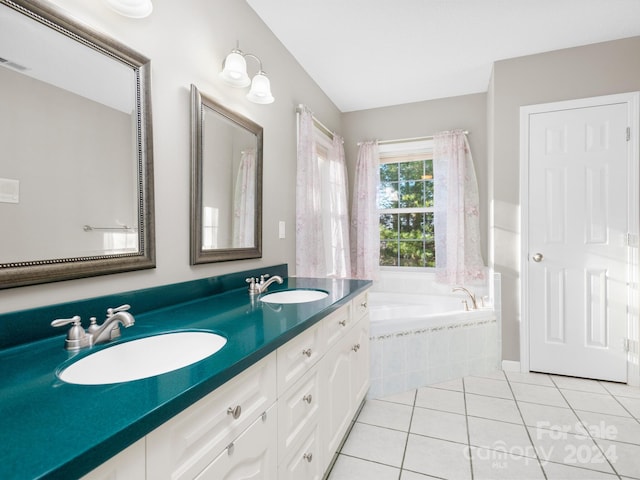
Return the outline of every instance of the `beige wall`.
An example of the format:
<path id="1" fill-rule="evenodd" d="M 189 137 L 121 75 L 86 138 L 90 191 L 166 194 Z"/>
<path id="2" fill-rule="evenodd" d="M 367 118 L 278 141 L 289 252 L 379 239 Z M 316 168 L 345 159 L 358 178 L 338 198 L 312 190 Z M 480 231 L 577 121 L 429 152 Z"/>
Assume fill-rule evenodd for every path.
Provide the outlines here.
<path id="1" fill-rule="evenodd" d="M 19 180 L 19 203 L 0 203 L 0 223 L 2 231 L 11 233 L 0 235 L 0 263 L 78 256 L 100 255 L 104 253 L 103 232 L 85 232 L 82 227 L 86 224 L 96 226 L 135 225 L 137 212 L 135 170 L 135 155 L 133 149 L 133 119 L 125 113 L 6 68 L 0 68 L 0 131 L 3 135 L 0 169 L 0 177 Z M 57 212 L 66 212 L 63 217 Z"/>
<path id="2" fill-rule="evenodd" d="M 0 291 L 0 312 L 4 312 L 200 278 L 280 263 L 288 263 L 291 269 L 295 269 L 295 162 L 296 150 L 295 105 L 305 102 L 331 129 L 340 130 L 340 112 L 304 71 L 245 2 L 236 0 L 155 1 L 152 16 L 135 21 L 115 14 L 102 1 L 70 0 L 54 0 L 53 3 L 68 11 L 80 21 L 111 36 L 151 59 L 154 143 L 157 263 L 157 269 L 4 290 Z M 226 106 L 253 120 L 264 127 L 263 259 L 194 266 L 189 266 L 190 105 L 190 83 Z M 245 99 L 246 90 L 228 87 L 219 80 L 218 75 L 223 59 L 238 42 L 243 51 L 258 54 L 271 81 L 275 104 L 255 105 Z M 278 220 L 286 221 L 287 239 L 278 240 Z M 256 71 L 256 64 L 248 60 L 250 74 Z"/>
<path id="3" fill-rule="evenodd" d="M 489 90 L 487 107 L 489 130 L 488 146 L 491 177 L 489 181 L 490 195 L 494 203 L 492 224 L 490 228 L 490 249 L 495 269 L 502 274 L 503 358 L 509 360 L 519 360 L 519 282 L 520 244 L 519 151 L 519 110 L 521 106 L 640 90 L 640 36 L 626 39 L 495 62 Z"/>
<path id="4" fill-rule="evenodd" d="M 485 93 L 469 95 L 353 112 L 343 114 L 342 119 L 345 142 L 345 152 L 350 178 L 350 182 L 352 186 L 357 156 L 357 142 L 369 140 L 387 140 L 427 136 L 446 130 L 461 129 L 470 131 L 469 140 L 479 185 L 481 219 L 488 219 L 487 185 L 488 177 L 486 147 L 486 112 L 487 102 Z M 488 221 L 481 221 L 483 257 L 487 259 L 487 231 Z"/>

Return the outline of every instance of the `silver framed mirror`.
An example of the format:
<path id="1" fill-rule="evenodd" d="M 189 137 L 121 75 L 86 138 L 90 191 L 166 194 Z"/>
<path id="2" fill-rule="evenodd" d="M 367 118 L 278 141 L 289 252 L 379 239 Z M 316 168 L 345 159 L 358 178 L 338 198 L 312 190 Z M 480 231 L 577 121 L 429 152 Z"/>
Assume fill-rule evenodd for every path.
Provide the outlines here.
<path id="1" fill-rule="evenodd" d="M 191 85 L 192 134 L 191 153 L 191 264 L 198 264 L 262 257 L 262 163 L 263 131 L 262 127 L 245 117 L 230 110 L 199 91 L 195 85 Z"/>
<path id="2" fill-rule="evenodd" d="M 69 17 L 59 9 L 42 0 L 0 0 L 0 133 L 3 149 L 0 171 L 0 288 L 9 288 L 155 267 L 152 128 L 149 59 Z"/>

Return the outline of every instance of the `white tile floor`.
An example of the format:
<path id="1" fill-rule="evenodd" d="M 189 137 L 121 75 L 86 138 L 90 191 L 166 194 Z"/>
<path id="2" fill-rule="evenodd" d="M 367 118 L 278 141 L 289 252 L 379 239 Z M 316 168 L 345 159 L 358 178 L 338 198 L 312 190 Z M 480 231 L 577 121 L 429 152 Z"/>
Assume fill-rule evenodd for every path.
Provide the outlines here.
<path id="1" fill-rule="evenodd" d="M 460 479 L 548 479 L 640 479 L 640 388 L 619 384 L 551 375 L 497 372 L 483 377 L 475 376 L 421 388 L 378 400 L 367 400 L 327 480 L 424 480 L 429 478 Z"/>

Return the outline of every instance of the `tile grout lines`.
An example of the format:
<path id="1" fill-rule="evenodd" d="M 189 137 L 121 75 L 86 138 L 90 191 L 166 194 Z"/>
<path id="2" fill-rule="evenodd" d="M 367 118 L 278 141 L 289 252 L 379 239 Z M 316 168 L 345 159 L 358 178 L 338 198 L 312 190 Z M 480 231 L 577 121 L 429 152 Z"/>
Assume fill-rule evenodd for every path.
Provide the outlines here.
<path id="1" fill-rule="evenodd" d="M 518 413 L 520 424 L 525 430 L 529 442 L 534 448 L 535 459 L 544 479 L 549 479 L 545 466 L 549 464 L 554 465 L 568 465 L 559 461 L 543 458 L 534 443 L 532 435 L 534 431 L 543 430 L 558 431 L 558 428 L 548 428 L 528 425 L 521 407 L 525 404 L 529 404 L 566 410 L 576 418 L 576 425 L 581 427 L 582 432 L 571 433 L 572 437 L 581 437 L 588 438 L 607 461 L 613 479 L 623 476 L 614 465 L 609 457 L 604 454 L 604 447 L 599 444 L 597 440 L 614 441 L 606 437 L 600 438 L 589 429 L 590 420 L 579 416 L 578 412 L 612 416 L 627 420 L 634 424 L 640 424 L 640 420 L 632 414 L 635 409 L 635 403 L 631 403 L 629 407 L 622 403 L 618 397 L 636 399 L 635 394 L 623 395 L 615 394 L 600 382 L 596 382 L 606 393 L 596 392 L 583 386 L 559 381 L 552 375 L 544 375 L 550 384 L 514 380 L 510 379 L 506 372 L 500 372 L 503 378 L 477 376 L 469 376 L 476 378 L 506 382 L 511 398 Z M 430 405 L 417 405 L 420 389 L 413 389 L 409 395 L 403 400 L 398 399 L 388 400 L 383 398 L 375 400 L 385 403 L 406 405 L 411 408 L 406 432 L 401 428 L 383 427 L 374 423 L 360 422 L 389 430 L 400 431 L 406 434 L 399 467 L 397 480 L 401 480 L 404 472 L 412 472 L 427 475 L 423 472 L 417 472 L 404 468 L 411 436 L 426 437 L 442 441 L 462 444 L 463 443 L 431 435 L 411 432 L 416 418 L 416 408 L 444 412 L 449 410 L 441 410 L 442 406 Z M 498 418 L 486 417 L 481 414 L 470 415 L 468 400 L 472 396 L 506 399 L 497 395 L 497 391 L 486 390 L 482 393 L 478 393 L 468 390 L 467 377 L 459 378 L 461 388 L 457 385 L 446 388 L 436 385 L 428 385 L 424 387 L 455 392 L 462 395 L 466 434 L 466 446 L 469 454 L 468 458 L 471 480 L 477 477 L 478 472 L 474 472 L 470 424 L 469 417 L 490 420 L 513 425 L 515 421 L 505 421 Z M 613 398 L 629 416 L 598 411 L 597 407 L 586 405 L 593 410 L 579 410 L 568 400 L 572 397 L 566 395 L 564 391 L 592 394 L 605 398 Z M 559 393 L 565 405 L 561 406 L 550 403 L 543 403 L 544 399 L 528 397 L 520 393 L 521 400 L 516 395 L 514 388 L 515 384 L 523 384 L 551 389 Z M 394 467 L 388 464 L 340 452 L 343 456 L 354 458 L 389 467 Z M 604 475 L 604 471 L 578 465 L 569 465 L 582 471 L 599 472 Z M 639 445 L 629 440 L 616 442 L 631 445 Z M 569 436 L 569 431 L 561 429 L 561 433 Z M 490 447 L 485 447 L 489 450 L 495 450 Z M 539 400 L 534 402 L 530 399 Z"/>
<path id="2" fill-rule="evenodd" d="M 620 475 L 616 469 L 598 443 L 591 434 L 590 430 L 582 419 L 577 413 L 573 406 L 569 401 L 552 376 L 550 376 L 550 379 L 573 413 L 575 415 L 590 439 L 595 444 L 602 456 L 607 462 L 616 476 L 620 479 Z M 609 394 L 609 395 L 615 399 L 614 395 Z M 566 431 L 564 434 L 567 435 Z"/>

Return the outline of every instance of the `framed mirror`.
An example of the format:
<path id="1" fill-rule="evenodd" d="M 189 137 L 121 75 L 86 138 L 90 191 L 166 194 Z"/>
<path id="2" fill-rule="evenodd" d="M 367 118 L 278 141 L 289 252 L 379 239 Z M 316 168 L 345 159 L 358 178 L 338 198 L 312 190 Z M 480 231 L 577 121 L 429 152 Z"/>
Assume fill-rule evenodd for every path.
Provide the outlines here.
<path id="1" fill-rule="evenodd" d="M 191 123 L 192 133 L 191 157 L 192 161 L 191 212 L 191 264 L 196 264 L 262 257 L 262 159 L 263 129 L 256 123 L 228 109 L 200 92 L 193 84 L 191 90 L 192 119 Z"/>
<path id="2" fill-rule="evenodd" d="M 6 288 L 155 267 L 152 136 L 150 92 L 150 61 L 127 47 L 77 22 L 46 2 L 38 0 L 0 0 L 0 136 L 3 146 L 0 164 L 0 288 Z"/>

